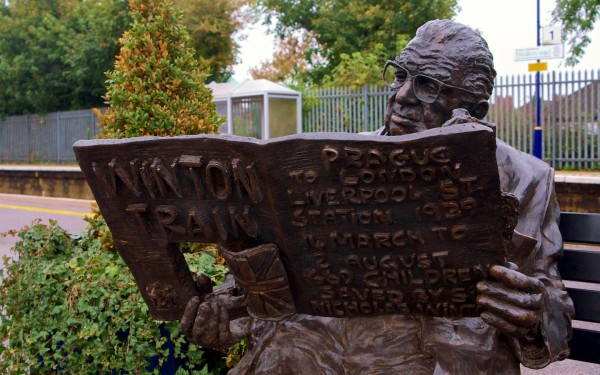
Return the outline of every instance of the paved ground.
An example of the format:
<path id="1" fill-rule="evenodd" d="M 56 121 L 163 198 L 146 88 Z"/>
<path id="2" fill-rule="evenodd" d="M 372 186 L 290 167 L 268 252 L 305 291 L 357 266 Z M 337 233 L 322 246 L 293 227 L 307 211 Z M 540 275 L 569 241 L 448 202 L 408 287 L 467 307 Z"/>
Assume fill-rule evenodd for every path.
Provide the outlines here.
<path id="1" fill-rule="evenodd" d="M 70 233 L 78 233 L 82 231 L 87 223 L 83 220 L 84 216 L 91 212 L 91 201 L 60 198 L 52 198 L 6 194 L 0 194 L 0 234 L 7 233 L 12 230 L 18 230 L 30 224 L 36 219 L 41 219 L 43 223 L 47 224 L 49 219 L 56 220 L 58 224 Z M 19 238 L 10 235 L 4 236 L 0 235 L 0 259 L 2 255 L 15 256 L 10 250 Z"/>
<path id="2" fill-rule="evenodd" d="M 522 367 L 522 375 L 600 375 L 600 365 L 586 363 L 577 361 L 565 360 L 566 361 L 556 362 L 541 370 L 533 370 Z"/>

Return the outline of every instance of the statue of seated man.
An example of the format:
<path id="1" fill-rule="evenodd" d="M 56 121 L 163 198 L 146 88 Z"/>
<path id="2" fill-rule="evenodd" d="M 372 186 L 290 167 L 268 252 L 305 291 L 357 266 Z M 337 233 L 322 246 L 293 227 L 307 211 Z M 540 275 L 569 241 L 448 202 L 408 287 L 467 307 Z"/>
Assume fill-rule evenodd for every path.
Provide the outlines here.
<path id="1" fill-rule="evenodd" d="M 192 341 L 203 346 L 224 350 L 244 336 L 249 339 L 248 351 L 230 374 L 361 374 L 520 374 L 520 364 L 532 368 L 542 368 L 554 361 L 566 358 L 569 352 L 567 342 L 571 334 L 571 320 L 574 310 L 557 270 L 557 259 L 562 253 L 562 240 L 558 227 L 559 209 L 555 196 L 553 170 L 545 163 L 498 140 L 496 154 L 502 191 L 515 195 L 519 202 L 519 216 L 509 249 L 509 264 L 492 266 L 489 280 L 477 283 L 477 302 L 482 312 L 478 318 L 449 318 L 389 315 L 373 317 L 334 318 L 296 314 L 276 323 L 249 318 L 231 319 L 231 311 L 243 305 L 245 299 L 232 281 L 227 282 L 202 302 L 197 298 L 190 299 L 181 322 L 182 328 Z M 493 58 L 485 40 L 471 28 L 448 20 L 434 20 L 423 25 L 400 55 L 386 64 L 385 69 L 392 69 L 394 74 L 384 125 L 376 134 L 387 136 L 403 135 L 460 122 L 480 121 L 486 115 L 496 73 L 493 66 Z"/>

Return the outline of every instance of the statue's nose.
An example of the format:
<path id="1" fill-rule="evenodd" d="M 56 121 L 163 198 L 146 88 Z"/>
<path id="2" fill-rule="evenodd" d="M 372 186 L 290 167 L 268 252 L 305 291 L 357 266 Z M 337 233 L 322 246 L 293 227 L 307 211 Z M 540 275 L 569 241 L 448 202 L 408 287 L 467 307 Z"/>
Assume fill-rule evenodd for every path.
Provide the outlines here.
<path id="1" fill-rule="evenodd" d="M 418 100 L 414 94 L 413 85 L 414 84 L 412 79 L 407 79 L 401 87 L 397 90 L 395 97 L 395 101 L 399 104 L 414 104 L 418 103 Z"/>

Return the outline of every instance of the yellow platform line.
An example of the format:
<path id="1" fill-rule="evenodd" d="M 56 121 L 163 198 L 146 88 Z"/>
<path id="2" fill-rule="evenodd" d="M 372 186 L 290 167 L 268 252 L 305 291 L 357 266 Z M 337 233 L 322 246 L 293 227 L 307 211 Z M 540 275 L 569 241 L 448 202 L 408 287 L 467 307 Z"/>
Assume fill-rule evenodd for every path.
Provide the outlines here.
<path id="1" fill-rule="evenodd" d="M 88 213 L 73 211 L 53 209 L 40 208 L 36 207 L 16 205 L 0 204 L 0 208 L 14 209 L 17 210 L 37 212 L 73 216 L 79 216 L 83 217 L 88 216 L 93 216 L 92 212 Z"/>

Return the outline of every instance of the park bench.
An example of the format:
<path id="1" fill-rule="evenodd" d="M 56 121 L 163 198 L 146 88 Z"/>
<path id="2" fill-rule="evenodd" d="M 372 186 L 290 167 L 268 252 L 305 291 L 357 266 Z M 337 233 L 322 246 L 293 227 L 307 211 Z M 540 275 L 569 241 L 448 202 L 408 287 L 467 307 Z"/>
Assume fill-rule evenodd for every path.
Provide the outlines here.
<path id="1" fill-rule="evenodd" d="M 588 245 L 600 245 L 600 214 L 594 213 L 580 213 L 562 212 L 560 220 L 560 229 L 564 243 L 564 254 L 558 264 L 559 271 L 563 280 L 587 283 L 572 285 L 567 287 L 568 292 L 573 301 L 576 311 L 574 319 L 578 321 L 600 323 L 600 288 L 593 289 L 593 285 L 588 283 L 600 284 L 600 248 L 596 249 Z M 580 328 L 574 328 L 572 338 L 569 343 L 571 351 L 569 359 L 600 364 L 600 330 Z"/>

